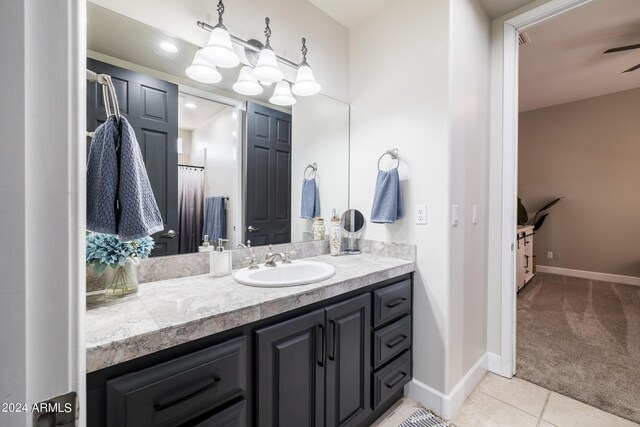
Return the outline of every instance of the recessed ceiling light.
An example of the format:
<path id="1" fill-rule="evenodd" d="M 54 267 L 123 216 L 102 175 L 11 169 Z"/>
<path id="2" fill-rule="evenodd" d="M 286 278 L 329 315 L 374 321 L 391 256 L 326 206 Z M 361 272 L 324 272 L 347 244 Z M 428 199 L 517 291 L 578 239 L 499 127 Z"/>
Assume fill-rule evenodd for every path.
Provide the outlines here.
<path id="1" fill-rule="evenodd" d="M 174 44 L 165 41 L 160 43 L 160 47 L 164 50 L 171 53 L 174 53 L 178 51 L 178 49 Z"/>
<path id="2" fill-rule="evenodd" d="M 196 109 L 197 107 L 197 105 L 195 103 L 191 102 L 187 102 L 182 105 L 185 107 L 191 109 Z"/>

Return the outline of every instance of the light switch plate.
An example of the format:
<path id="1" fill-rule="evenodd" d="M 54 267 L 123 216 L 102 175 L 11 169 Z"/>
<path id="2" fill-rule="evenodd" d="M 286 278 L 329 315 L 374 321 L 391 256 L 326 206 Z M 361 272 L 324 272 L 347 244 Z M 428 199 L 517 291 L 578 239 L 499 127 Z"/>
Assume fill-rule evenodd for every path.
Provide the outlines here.
<path id="1" fill-rule="evenodd" d="M 459 205 L 455 204 L 453 205 L 452 206 L 452 226 L 457 226 L 459 222 Z"/>
<path id="2" fill-rule="evenodd" d="M 473 205 L 472 210 L 472 222 L 473 224 L 477 224 L 478 222 L 478 205 Z"/>
<path id="3" fill-rule="evenodd" d="M 417 205 L 415 206 L 415 210 L 416 224 L 419 225 L 426 225 L 427 223 L 427 218 L 426 205 Z"/>

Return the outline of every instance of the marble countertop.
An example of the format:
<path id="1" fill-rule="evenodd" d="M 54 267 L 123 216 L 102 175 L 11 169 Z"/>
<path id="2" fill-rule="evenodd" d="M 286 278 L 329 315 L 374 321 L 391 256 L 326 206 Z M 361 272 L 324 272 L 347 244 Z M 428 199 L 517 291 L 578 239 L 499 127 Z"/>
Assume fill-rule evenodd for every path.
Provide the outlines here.
<path id="1" fill-rule="evenodd" d="M 103 294 L 87 296 L 86 329 L 86 372 L 91 372 L 220 332 L 244 325 L 414 271 L 416 263 L 408 260 L 363 254 L 354 256 L 333 257 L 326 255 L 306 259 L 324 262 L 335 266 L 336 274 L 331 278 L 315 284 L 281 288 L 264 288 L 244 286 L 235 282 L 232 277 L 214 278 L 207 275 L 194 276 L 140 284 L 136 295 L 115 300 L 106 300 Z"/>

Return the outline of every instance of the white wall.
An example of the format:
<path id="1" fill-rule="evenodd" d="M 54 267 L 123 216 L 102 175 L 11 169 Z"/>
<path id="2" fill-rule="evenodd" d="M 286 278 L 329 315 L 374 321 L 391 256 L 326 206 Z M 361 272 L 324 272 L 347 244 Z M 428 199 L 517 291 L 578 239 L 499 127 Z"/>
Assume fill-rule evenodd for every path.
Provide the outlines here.
<path id="1" fill-rule="evenodd" d="M 490 21 L 478 1 L 472 0 L 451 0 L 451 65 L 450 69 L 451 105 L 451 203 L 459 205 L 460 221 L 457 226 L 451 227 L 450 284 L 450 341 L 447 391 L 451 390 L 486 352 L 487 320 L 487 271 L 489 140 Z M 472 224 L 472 205 L 478 205 L 478 224 Z"/>
<path id="2" fill-rule="evenodd" d="M 472 380 L 479 379 L 486 368 L 487 270 L 489 103 L 489 74 L 490 23 L 482 7 L 474 0 L 455 0 L 436 2 L 398 0 L 389 7 L 353 30 L 351 36 L 350 102 L 352 107 L 351 134 L 351 206 L 361 210 L 368 219 L 372 203 L 378 157 L 388 149 L 398 147 L 401 160 L 400 171 L 406 218 L 392 225 L 367 224 L 366 238 L 414 243 L 418 245 L 414 311 L 414 379 L 426 385 L 423 403 L 448 416 L 455 415 L 456 404 L 461 403 L 472 388 L 460 387 L 459 382 L 475 367 L 480 366 Z M 427 226 L 415 225 L 414 208 L 415 204 L 427 204 Z M 460 211 L 460 223 L 454 228 L 451 224 L 451 204 L 458 204 Z M 471 211 L 474 204 L 479 205 L 479 223 L 471 225 Z M 435 396 L 440 407 L 431 400 Z"/>
<path id="3" fill-rule="evenodd" d="M 401 161 L 399 170 L 406 214 L 406 218 L 391 225 L 367 223 L 366 238 L 418 244 L 417 271 L 415 275 L 414 348 L 414 378 L 441 391 L 446 391 L 445 366 L 448 355 L 449 305 L 449 224 L 450 178 L 449 53 L 449 4 L 443 1 L 398 0 L 351 31 L 350 44 L 350 100 L 351 106 L 350 207 L 358 209 L 369 219 L 372 205 L 379 156 L 390 148 L 398 148 Z M 413 206 L 418 203 L 427 205 L 428 226 L 415 226 Z"/>
<path id="4" fill-rule="evenodd" d="M 317 180 L 320 198 L 321 217 L 325 218 L 326 233 L 328 234 L 332 209 L 336 209 L 338 215 L 348 209 L 349 203 L 349 105 L 323 95 L 317 95 L 310 97 L 300 97 L 293 107 L 292 136 L 292 196 L 291 207 L 292 211 L 291 238 L 293 242 L 301 241 L 304 232 L 311 232 L 312 220 L 300 218 L 302 180 L 306 166 L 314 162 L 318 164 Z M 306 176 L 313 176 L 310 168 Z"/>
<path id="5" fill-rule="evenodd" d="M 205 197 L 214 196 L 230 196 L 227 206 L 227 237 L 230 241 L 226 244 L 226 248 L 235 248 L 239 242 L 235 237 L 234 227 L 240 228 L 237 219 L 241 201 L 240 183 L 238 177 L 240 167 L 241 140 L 238 134 L 240 116 L 237 111 L 229 106 L 192 131 L 191 152 L 197 153 L 204 149 L 206 150 L 205 166 Z"/>
<path id="6" fill-rule="evenodd" d="M 225 6 L 224 23 L 232 34 L 244 39 L 256 39 L 264 42 L 264 17 L 270 17 L 272 30 L 271 45 L 278 54 L 296 62 L 301 61 L 301 37 L 307 37 L 308 60 L 314 70 L 316 77 L 323 87 L 323 93 L 344 101 L 348 95 L 348 57 L 349 39 L 348 30 L 309 2 L 298 0 L 235 0 L 226 2 Z M 195 22 L 202 20 L 215 25 L 217 21 L 216 2 L 211 0 L 194 0 L 187 2 L 177 2 L 173 0 L 91 0 L 96 4 L 175 35 L 194 44 L 202 46 L 206 45 L 209 33 L 197 27 Z M 291 80 L 295 78 L 295 71 L 287 67 L 283 67 L 287 78 Z"/>
<path id="7" fill-rule="evenodd" d="M 178 163 L 181 164 L 194 165 L 191 162 L 192 146 L 191 142 L 192 138 L 192 131 L 187 129 L 178 129 L 178 138 L 182 138 L 182 152 L 178 154 Z"/>
<path id="8" fill-rule="evenodd" d="M 52 2 L 41 0 L 27 0 L 20 2 L 0 2 L 0 92 L 0 123 L 7 132 L 0 142 L 0 230 L 4 243 L 0 251 L 0 339 L 3 345 L 0 351 L 0 402 L 31 404 L 74 390 L 78 393 L 81 407 L 85 408 L 84 288 L 85 160 L 85 122 L 84 23 L 85 3 L 77 1 Z M 33 426 L 31 412 L 0 413 L 0 426 Z M 42 78 L 45 69 L 47 77 Z"/>

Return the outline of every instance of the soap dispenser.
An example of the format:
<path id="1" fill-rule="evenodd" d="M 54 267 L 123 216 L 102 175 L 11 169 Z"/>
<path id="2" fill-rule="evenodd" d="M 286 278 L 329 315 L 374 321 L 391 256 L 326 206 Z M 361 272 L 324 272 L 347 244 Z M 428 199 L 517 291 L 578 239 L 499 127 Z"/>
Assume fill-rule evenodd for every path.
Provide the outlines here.
<path id="1" fill-rule="evenodd" d="M 230 275 L 232 272 L 232 259 L 230 251 L 224 251 L 224 242 L 229 241 L 226 239 L 218 238 L 218 245 L 216 249 L 210 253 L 210 275 L 214 277 L 221 277 Z"/>

